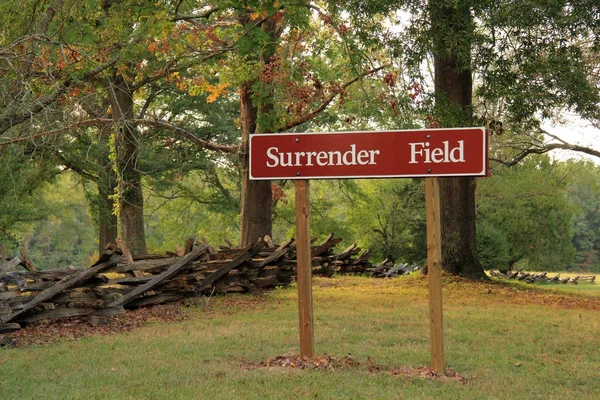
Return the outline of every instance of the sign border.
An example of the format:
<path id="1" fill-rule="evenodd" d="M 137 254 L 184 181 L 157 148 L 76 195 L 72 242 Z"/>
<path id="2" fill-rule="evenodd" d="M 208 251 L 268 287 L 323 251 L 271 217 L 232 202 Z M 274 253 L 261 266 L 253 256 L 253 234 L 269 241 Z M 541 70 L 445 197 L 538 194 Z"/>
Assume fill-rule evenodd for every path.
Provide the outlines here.
<path id="1" fill-rule="evenodd" d="M 394 130 L 360 131 L 344 131 L 322 132 L 280 133 L 259 133 L 251 134 L 249 140 L 249 180 L 272 180 L 327 179 L 371 179 L 394 178 L 415 178 L 438 177 L 483 177 L 488 175 L 488 166 L 489 162 L 488 147 L 488 137 L 485 127 L 462 127 L 458 128 L 427 128 Z M 463 131 L 466 130 L 480 130 L 483 136 L 483 146 L 482 151 L 484 159 L 483 170 L 477 173 L 457 174 L 441 174 L 437 173 L 415 174 L 407 174 L 399 175 L 395 174 L 381 175 L 322 176 L 300 176 L 278 177 L 253 177 L 252 172 L 252 138 L 259 136 L 300 136 L 313 135 L 350 134 L 362 133 L 365 134 L 390 133 L 415 132 L 420 132 L 425 133 L 429 132 L 450 131 Z"/>

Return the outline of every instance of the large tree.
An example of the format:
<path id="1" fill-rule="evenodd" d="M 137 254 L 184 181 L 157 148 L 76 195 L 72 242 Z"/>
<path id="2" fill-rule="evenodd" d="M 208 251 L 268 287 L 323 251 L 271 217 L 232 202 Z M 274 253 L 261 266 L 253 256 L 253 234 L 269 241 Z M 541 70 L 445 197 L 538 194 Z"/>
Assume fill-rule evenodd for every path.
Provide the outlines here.
<path id="1" fill-rule="evenodd" d="M 434 67 L 434 86 L 436 114 L 436 124 L 443 127 L 472 125 L 472 99 L 473 83 L 471 63 L 471 54 L 474 31 L 474 22 L 471 13 L 470 2 L 464 1 L 449 2 L 444 0 L 429 0 L 431 26 L 432 48 Z M 438 180 L 440 185 L 440 201 L 443 269 L 447 272 L 475 279 L 486 277 L 477 255 L 475 209 L 475 178 L 443 178 Z"/>
<path id="2" fill-rule="evenodd" d="M 159 130 L 171 132 L 177 137 L 184 136 L 203 148 L 207 142 L 197 138 L 192 132 L 176 125 L 181 116 L 172 114 L 166 120 L 144 119 L 156 98 L 151 88 L 159 82 L 189 92 L 198 90 L 179 77 L 206 59 L 227 51 L 218 40 L 206 40 L 215 36 L 211 25 L 204 26 L 199 22 L 208 19 L 215 7 L 197 2 L 152 3 L 124 0 L 105 0 L 98 3 L 76 2 L 27 2 L 18 9 L 18 2 L 2 3 L 3 27 L 14 27 L 1 32 L 3 82 L 2 111 L 0 115 L 0 133 L 8 136 L 1 146 L 17 142 L 33 141 L 53 135 L 64 136 L 66 140 L 51 142 L 61 163 L 97 183 L 99 194 L 100 245 L 114 239 L 116 226 L 112 212 L 117 211 L 121 233 L 127 247 L 135 254 L 147 253 L 144 231 L 142 183 L 144 157 L 141 153 L 145 141 L 153 136 L 142 137 L 141 123 L 145 126 L 144 133 Z M 94 129 L 97 137 L 91 144 L 101 148 L 97 153 L 104 159 L 94 159 L 89 152 L 78 159 L 71 146 L 79 140 L 77 135 L 90 135 Z M 90 109 L 90 97 L 103 98 L 104 108 Z M 101 172 L 96 165 L 106 165 L 107 157 L 113 164 Z M 28 130 L 18 128 L 27 122 L 31 123 Z M 161 170 L 156 163 L 149 170 Z M 118 204 L 113 210 L 112 201 Z"/>
<path id="3" fill-rule="evenodd" d="M 319 7 L 319 2 L 266 2 L 260 6 L 251 2 L 241 2 L 237 10 L 242 34 L 236 42 L 236 60 L 231 61 L 232 66 L 243 65 L 241 74 L 228 82 L 237 87 L 240 100 L 241 145 L 240 149 L 242 189 L 241 200 L 241 246 L 245 246 L 266 235 L 272 236 L 272 181 L 250 181 L 248 174 L 248 143 L 250 134 L 286 132 L 307 129 L 311 126 L 318 126 L 317 120 L 338 98 L 341 102 L 351 85 L 382 70 L 383 60 L 371 60 L 364 56 L 365 50 L 359 48 L 357 38 L 337 15 Z"/>
<path id="4" fill-rule="evenodd" d="M 405 70 L 427 95 L 417 98 L 426 109 L 431 105 L 429 118 L 425 122 L 425 126 L 436 127 L 469 126 L 483 123 L 490 128 L 492 144 L 496 148 L 496 133 L 505 135 L 498 141 L 504 145 L 502 161 L 509 163 L 519 161 L 528 154 L 545 152 L 552 148 L 574 148 L 568 143 L 559 141 L 550 147 L 544 145 L 544 133 L 540 128 L 540 122 L 560 115 L 561 111 L 568 109 L 597 124 L 599 112 L 600 88 L 597 77 L 600 24 L 600 5 L 593 1 L 570 2 L 562 0 L 542 1 L 516 1 L 416 0 L 396 1 L 374 0 L 365 2 L 348 2 L 349 11 L 359 23 L 374 15 L 398 15 L 400 30 L 399 39 L 389 41 L 391 50 L 401 57 Z M 476 255 L 475 203 L 476 182 L 469 178 L 449 178 L 440 181 L 443 265 L 448 272 L 474 278 L 486 278 Z"/>

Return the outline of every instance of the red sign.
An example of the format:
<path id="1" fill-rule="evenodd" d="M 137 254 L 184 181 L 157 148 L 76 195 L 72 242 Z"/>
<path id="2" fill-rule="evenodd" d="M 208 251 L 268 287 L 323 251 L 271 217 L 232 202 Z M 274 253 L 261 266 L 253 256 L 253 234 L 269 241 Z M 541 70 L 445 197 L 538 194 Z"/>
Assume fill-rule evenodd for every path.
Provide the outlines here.
<path id="1" fill-rule="evenodd" d="M 487 136 L 484 128 L 452 128 L 393 131 L 278 134 L 255 134 L 250 137 L 250 179 L 259 180 L 272 179 L 372 178 L 393 177 L 470 176 L 485 176 L 487 171 Z"/>

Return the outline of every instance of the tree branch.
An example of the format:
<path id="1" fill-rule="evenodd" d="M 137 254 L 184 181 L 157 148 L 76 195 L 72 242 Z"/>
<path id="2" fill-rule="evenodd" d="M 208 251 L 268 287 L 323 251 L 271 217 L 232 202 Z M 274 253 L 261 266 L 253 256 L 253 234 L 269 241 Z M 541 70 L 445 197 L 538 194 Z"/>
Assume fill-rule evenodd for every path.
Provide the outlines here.
<path id="1" fill-rule="evenodd" d="M 66 91 L 66 87 L 63 85 L 58 88 L 52 93 L 33 104 L 28 107 L 24 107 L 24 109 L 19 112 L 14 112 L 2 115 L 0 118 L 0 135 L 1 135 L 13 127 L 29 119 L 34 115 L 38 114 L 51 104 L 53 103 Z"/>
<path id="2" fill-rule="evenodd" d="M 172 73 L 185 71 L 191 67 L 209 60 L 214 57 L 231 51 L 234 48 L 229 46 L 216 49 L 210 52 L 208 52 L 199 59 L 195 59 L 190 62 L 177 65 L 180 59 L 174 59 L 165 67 L 155 75 L 147 77 L 142 80 L 141 81 L 131 85 L 131 90 L 134 92 L 148 84 L 154 83 Z"/>
<path id="3" fill-rule="evenodd" d="M 138 118 L 144 119 L 142 118 L 144 118 L 149 107 L 154 100 L 158 95 L 160 93 L 160 89 L 158 89 L 154 86 L 150 86 L 150 92 L 143 105 L 139 113 Z"/>
<path id="4" fill-rule="evenodd" d="M 529 147 L 524 149 L 510 160 L 506 161 L 495 158 L 490 158 L 490 161 L 493 161 L 508 167 L 514 166 L 520 162 L 530 154 L 544 154 L 553 150 L 567 150 L 579 152 L 600 158 L 600 151 L 587 147 L 569 143 L 557 136 L 544 131 L 544 134 L 559 142 L 559 143 L 542 143 L 539 145 Z"/>
<path id="5" fill-rule="evenodd" d="M 277 132 L 282 132 L 288 130 L 308 121 L 312 119 L 321 112 L 339 95 L 344 92 L 345 89 L 356 82 L 365 77 L 373 74 L 389 66 L 390 65 L 385 65 L 370 70 L 363 73 L 341 86 L 341 90 L 337 92 L 332 94 L 320 104 L 317 108 L 310 112 L 276 129 Z"/>
<path id="6" fill-rule="evenodd" d="M 161 128 L 181 134 L 195 144 L 204 149 L 218 151 L 228 153 L 236 153 L 239 149 L 239 145 L 219 145 L 199 138 L 191 132 L 188 131 L 176 125 L 164 121 L 143 119 L 136 119 L 134 124 L 144 126 L 152 126 Z"/>
<path id="7" fill-rule="evenodd" d="M 28 107 L 23 107 L 23 109 L 18 112 L 16 111 L 0 116 L 0 135 L 1 135 L 11 128 L 24 122 L 30 119 L 35 115 L 41 112 L 51 104 L 58 100 L 59 97 L 66 92 L 69 86 L 73 83 L 73 79 L 68 79 L 63 83 L 52 93 L 46 96 Z M 84 76 L 84 80 L 89 79 L 113 65 L 117 62 L 117 59 L 115 58 L 97 66 L 97 67 L 87 72 Z"/>
<path id="8" fill-rule="evenodd" d="M 209 150 L 218 151 L 228 153 L 237 153 L 240 147 L 236 145 L 219 145 L 199 138 L 191 132 L 173 124 L 163 121 L 143 119 L 136 119 L 132 122 L 140 126 L 148 126 L 160 128 L 181 134 L 193 143 L 202 148 Z M 10 144 L 18 143 L 26 141 L 54 135 L 76 129 L 92 126 L 105 126 L 113 123 L 113 119 L 101 118 L 96 118 L 92 119 L 84 120 L 71 124 L 67 125 L 58 129 L 42 132 L 32 135 L 12 139 L 0 142 L 0 150 Z"/>
<path id="9" fill-rule="evenodd" d="M 89 120 L 85 120 L 64 126 L 58 129 L 46 131 L 24 137 L 20 137 L 0 142 L 0 150 L 7 146 L 11 144 L 19 143 L 40 138 L 54 135 L 72 130 L 92 126 L 106 125 L 113 120 L 107 119 L 91 119 Z"/>
<path id="10" fill-rule="evenodd" d="M 82 177 L 93 182 L 98 183 L 98 176 L 86 171 L 82 168 L 67 160 L 65 158 L 60 152 L 56 152 L 55 154 L 61 161 L 64 166 L 77 174 Z"/>
<path id="11" fill-rule="evenodd" d="M 202 19 L 206 19 L 210 17 L 213 13 L 219 10 L 219 9 L 220 8 L 215 6 L 203 12 L 196 14 L 180 15 L 174 16 L 171 20 L 175 22 L 178 21 L 184 21 Z"/>

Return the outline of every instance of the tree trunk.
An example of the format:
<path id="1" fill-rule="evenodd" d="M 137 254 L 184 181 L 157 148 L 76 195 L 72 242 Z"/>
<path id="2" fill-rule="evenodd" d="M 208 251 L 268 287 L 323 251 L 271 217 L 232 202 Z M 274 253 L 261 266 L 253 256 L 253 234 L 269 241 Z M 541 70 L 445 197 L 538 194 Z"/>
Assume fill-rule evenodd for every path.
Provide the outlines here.
<path id="1" fill-rule="evenodd" d="M 252 92 L 249 86 L 243 86 L 240 90 L 241 116 L 242 133 L 241 158 L 242 186 L 241 201 L 241 234 L 240 247 L 247 247 L 266 235 L 272 236 L 272 193 L 270 181 L 255 181 L 249 179 L 249 136 L 256 131 L 258 111 L 256 106 L 252 102 Z"/>
<path id="2" fill-rule="evenodd" d="M 240 247 L 248 247 L 266 235 L 272 236 L 272 194 L 271 181 L 267 180 L 255 181 L 249 179 L 249 140 L 250 134 L 272 132 L 274 128 L 265 122 L 259 127 L 258 122 L 259 113 L 264 117 L 262 121 L 269 121 L 268 115 L 273 111 L 272 96 L 262 93 L 259 107 L 253 101 L 252 82 L 242 86 L 240 90 L 241 118 L 242 133 L 241 154 L 242 189 L 241 202 L 241 234 Z M 272 62 L 272 57 L 276 51 L 276 44 L 281 34 L 281 30 L 278 26 L 274 18 L 268 18 L 261 26 L 262 30 L 271 38 L 270 42 L 264 46 L 263 50 L 259 57 L 264 66 Z M 251 20 L 242 19 L 247 23 Z"/>
<path id="3" fill-rule="evenodd" d="M 113 162 L 111 162 L 109 154 L 111 145 L 106 138 L 100 135 L 99 140 L 102 147 L 107 150 L 103 151 L 100 157 L 100 162 L 104 167 L 98 172 L 98 177 L 95 182 L 98 189 L 98 204 L 99 254 L 103 254 L 106 247 L 109 243 L 117 244 L 116 240 L 118 236 L 118 218 L 115 212 L 115 202 L 114 197 L 118 192 L 117 184 L 118 178 L 114 170 Z"/>
<path id="4" fill-rule="evenodd" d="M 472 124 L 472 81 L 470 60 L 471 40 L 473 33 L 473 23 L 468 4 L 464 1 L 450 2 L 442 0 L 430 0 L 430 15 L 432 23 L 432 32 L 434 39 L 434 63 L 437 118 L 441 126 L 447 127 Z M 476 234 L 475 179 L 462 178 L 440 178 L 440 205 L 441 217 L 442 261 L 443 269 L 449 273 L 473 279 L 488 279 L 477 257 Z"/>
<path id="5" fill-rule="evenodd" d="M 134 109 L 133 94 L 123 76 L 115 74 L 110 82 L 107 82 L 107 86 L 115 129 L 115 141 L 116 163 L 118 179 L 118 192 L 119 210 L 118 217 L 121 236 L 126 246 L 133 255 L 147 254 L 145 235 L 143 211 L 143 198 L 140 174 L 136 167 L 139 154 L 138 144 L 140 139 L 137 128 L 133 122 L 134 118 Z"/>
<path id="6" fill-rule="evenodd" d="M 109 243 L 116 243 L 116 239 L 118 235 L 118 217 L 113 213 L 114 205 L 114 201 L 112 196 L 115 192 L 116 186 L 113 181 L 105 188 L 101 188 L 98 183 L 99 199 L 98 213 L 99 235 L 99 254 L 102 254 Z"/>

